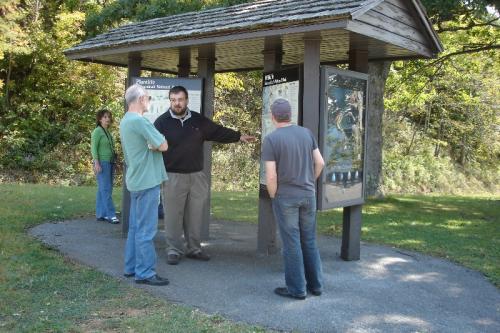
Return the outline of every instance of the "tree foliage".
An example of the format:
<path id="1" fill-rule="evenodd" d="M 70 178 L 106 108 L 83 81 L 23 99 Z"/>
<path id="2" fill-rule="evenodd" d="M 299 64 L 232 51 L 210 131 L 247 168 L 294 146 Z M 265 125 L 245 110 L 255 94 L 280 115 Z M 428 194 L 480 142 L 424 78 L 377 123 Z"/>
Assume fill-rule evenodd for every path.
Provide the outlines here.
<path id="1" fill-rule="evenodd" d="M 0 82 L 4 82 L 0 96 L 0 130 L 2 142 L 0 149 L 0 170 L 1 178 L 35 181 L 66 179 L 79 183 L 92 179 L 89 151 L 90 132 L 95 125 L 94 115 L 96 110 L 103 107 L 110 107 L 118 121 L 123 111 L 122 98 L 124 83 L 124 70 L 93 64 L 85 64 L 67 60 L 61 52 L 90 35 L 123 23 L 217 6 L 244 2 L 231 0 L 182 1 L 86 0 L 54 0 L 50 1 L 28 0 L 7 0 L 0 5 L 0 31 L 4 32 L 0 39 Z M 219 83 L 218 96 L 230 97 L 232 93 L 240 91 L 240 97 L 244 95 L 243 90 L 251 86 L 252 76 L 222 74 L 216 79 Z M 218 97 L 216 104 L 223 105 L 224 111 L 216 114 L 216 119 L 229 126 L 250 130 L 245 124 L 231 123 L 236 118 L 233 114 L 242 98 L 236 98 L 232 101 L 224 102 Z M 251 119 L 256 113 L 242 113 L 247 122 L 258 126 L 259 122 Z M 242 165 L 243 158 L 237 163 L 225 163 L 227 167 L 235 168 Z M 255 155 L 253 145 L 244 149 L 244 154 Z M 240 87 L 244 80 L 245 88 Z"/>
<path id="2" fill-rule="evenodd" d="M 118 121 L 123 111 L 122 99 L 125 71 L 111 67 L 68 61 L 61 52 L 84 39 L 123 24 L 190 11 L 248 2 L 243 0 L 12 0 L 4 0 L 0 5 L 0 134 L 2 142 L 0 149 L 0 172 L 3 176 L 17 172 L 25 179 L 34 181 L 55 178 L 92 179 L 89 151 L 89 134 L 94 125 L 94 112 L 100 107 L 110 107 Z M 436 59 L 393 63 L 387 81 L 386 90 L 384 136 L 384 181 L 388 190 L 434 191 L 449 190 L 469 184 L 480 187 L 487 183 L 500 184 L 500 130 L 498 100 L 499 64 L 498 43 L 499 37 L 498 0 L 422 0 L 446 50 Z M 246 133 L 258 133 L 260 129 L 261 95 L 260 72 L 216 74 L 216 104 L 214 118 L 218 122 Z M 214 186 L 227 189 L 230 184 L 238 183 L 235 188 L 255 188 L 258 181 L 259 145 L 236 145 L 214 145 Z"/>
<path id="3" fill-rule="evenodd" d="M 421 0 L 424 5 L 431 20 L 436 26 L 438 32 L 443 32 L 446 28 L 446 24 L 452 22 L 456 22 L 458 18 L 468 26 L 470 27 L 485 24 L 484 17 L 488 12 L 488 7 L 500 9 L 500 0 Z"/>
<path id="4" fill-rule="evenodd" d="M 117 69 L 91 64 L 83 64 L 67 60 L 61 51 L 80 41 L 84 37 L 85 8 L 74 7 L 74 1 L 43 2 L 39 1 L 9 1 L 8 13 L 14 15 L 7 20 L 16 32 L 6 39 L 7 46 L 3 49 L 4 57 L 0 62 L 0 77 L 5 84 L 0 96 L 3 102 L 0 106 L 0 124 L 2 144 L 0 151 L 1 169 L 18 172 L 21 178 L 34 181 L 41 175 L 55 178 L 88 173 L 88 159 L 84 158 L 88 151 L 88 135 L 95 124 L 94 115 L 97 109 L 104 106 L 118 106 L 117 98 L 124 88 Z"/>
<path id="5" fill-rule="evenodd" d="M 221 124 L 241 131 L 242 133 L 256 135 L 260 134 L 261 125 L 262 95 L 262 80 L 260 71 L 245 73 L 230 73 L 216 74 L 215 107 L 214 120 Z M 237 190 L 246 190 L 258 188 L 259 176 L 260 144 L 239 144 L 223 145 L 214 145 L 213 160 L 213 185 L 214 189 Z"/>
<path id="6" fill-rule="evenodd" d="M 492 188 L 498 186 L 500 178 L 500 111 L 498 107 L 500 68 L 500 56 L 497 43 L 500 37 L 500 31 L 498 25 L 498 13 L 489 13 L 486 8 L 486 4 L 494 5 L 491 1 L 478 1 L 466 3 L 459 1 L 428 1 L 430 15 L 436 22 L 445 50 L 437 59 L 394 63 L 387 84 L 386 107 L 386 165 L 390 165 L 393 173 L 396 160 L 407 162 L 413 156 L 427 156 L 415 163 L 422 163 L 424 171 L 427 164 L 429 175 L 434 167 L 429 161 L 434 161 L 434 165 L 445 163 L 452 172 L 449 176 L 441 179 L 442 183 L 456 179 L 479 179 Z M 460 5 L 448 12 L 452 3 Z M 387 174 L 385 179 L 391 179 L 392 175 Z M 395 189 L 390 183 L 388 189 Z M 468 186 L 461 181 L 462 187 Z M 400 166 L 408 170 L 407 166 Z"/>
<path id="7" fill-rule="evenodd" d="M 125 23 L 132 22 L 137 22 L 155 18 L 168 16 L 186 12 L 197 11 L 210 8 L 233 5 L 248 2 L 248 0 L 180 0 L 175 1 L 169 0 L 152 0 L 148 1 L 140 0 L 117 0 L 115 1 L 102 1 L 100 5 L 95 6 L 88 16 L 86 24 L 87 33 L 92 36 Z"/>

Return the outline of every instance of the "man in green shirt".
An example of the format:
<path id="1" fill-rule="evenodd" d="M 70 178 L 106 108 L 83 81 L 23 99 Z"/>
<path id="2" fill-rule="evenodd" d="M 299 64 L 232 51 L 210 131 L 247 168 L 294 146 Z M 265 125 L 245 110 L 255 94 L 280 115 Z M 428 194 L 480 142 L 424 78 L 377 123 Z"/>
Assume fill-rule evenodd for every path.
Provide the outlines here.
<path id="1" fill-rule="evenodd" d="M 127 168 L 125 180 L 127 188 L 130 192 L 131 198 L 128 236 L 125 251 L 125 277 L 135 277 L 135 283 L 159 286 L 169 284 L 168 280 L 157 275 L 155 271 L 156 263 L 156 254 L 153 239 L 157 230 L 157 211 L 160 189 L 160 184 L 168 178 L 165 169 L 161 152 L 168 150 L 168 145 L 163 135 L 159 133 L 151 123 L 142 116 L 148 109 L 150 101 L 150 97 L 145 89 L 136 83 L 127 89 L 125 96 L 128 110 L 120 124 L 120 136 Z"/>

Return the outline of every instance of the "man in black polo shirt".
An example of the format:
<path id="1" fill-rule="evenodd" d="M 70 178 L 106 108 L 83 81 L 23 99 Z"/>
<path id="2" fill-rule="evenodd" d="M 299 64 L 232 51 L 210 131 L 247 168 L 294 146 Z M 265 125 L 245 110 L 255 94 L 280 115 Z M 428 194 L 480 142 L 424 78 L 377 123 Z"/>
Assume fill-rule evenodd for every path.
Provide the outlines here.
<path id="1" fill-rule="evenodd" d="M 163 183 L 162 192 L 163 204 L 165 211 L 165 224 L 167 240 L 167 264 L 176 265 L 184 254 L 189 258 L 206 261 L 211 258 L 201 250 L 200 237 L 203 220 L 203 208 L 207 202 L 209 190 L 207 178 L 203 171 L 203 141 L 213 141 L 221 143 L 248 142 L 255 140 L 254 136 L 242 135 L 236 131 L 216 124 L 209 119 L 196 112 L 190 111 L 188 107 L 188 92 L 183 86 L 175 86 L 169 91 L 170 108 L 154 122 L 154 126 L 165 136 L 170 148 L 162 154 L 169 180 Z M 185 250 L 183 235 L 187 246 Z"/>

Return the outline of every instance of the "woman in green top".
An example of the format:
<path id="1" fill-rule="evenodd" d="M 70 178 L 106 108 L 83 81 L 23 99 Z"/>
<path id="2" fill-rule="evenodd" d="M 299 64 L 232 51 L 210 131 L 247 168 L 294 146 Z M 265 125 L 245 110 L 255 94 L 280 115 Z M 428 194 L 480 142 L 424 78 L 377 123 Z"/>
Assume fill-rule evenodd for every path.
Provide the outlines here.
<path id="1" fill-rule="evenodd" d="M 99 110 L 96 116 L 96 127 L 93 131 L 91 137 L 91 150 L 93 161 L 93 166 L 94 172 L 97 178 L 98 188 L 96 198 L 96 217 L 98 221 L 106 221 L 113 224 L 120 223 L 116 215 L 115 207 L 112 200 L 113 180 L 113 176 L 115 156 L 113 137 L 109 131 L 109 127 L 112 122 L 112 116 L 109 110 Z"/>

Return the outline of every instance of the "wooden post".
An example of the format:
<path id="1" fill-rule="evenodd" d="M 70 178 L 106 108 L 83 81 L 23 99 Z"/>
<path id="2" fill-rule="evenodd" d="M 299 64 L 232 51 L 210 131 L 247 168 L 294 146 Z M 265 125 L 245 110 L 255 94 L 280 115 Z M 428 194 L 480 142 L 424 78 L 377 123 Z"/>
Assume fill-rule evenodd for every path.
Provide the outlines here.
<path id="1" fill-rule="evenodd" d="M 341 257 L 345 261 L 360 260 L 360 243 L 361 235 L 362 213 L 362 205 L 353 205 L 355 206 L 343 207 L 343 227 L 342 234 Z M 355 71 L 364 73 L 368 73 L 368 51 L 361 49 L 351 47 L 349 54 L 349 69 Z M 366 176 L 366 171 L 364 173 Z"/>
<path id="2" fill-rule="evenodd" d="M 123 173 L 122 198 L 122 213 L 121 217 L 122 223 L 122 236 L 126 238 L 128 233 L 129 222 L 130 204 L 130 194 L 126 186 L 126 173 L 127 167 L 124 162 Z M 130 53 L 128 59 L 128 68 L 126 84 L 126 88 L 132 85 L 132 77 L 139 77 L 141 72 L 141 64 L 142 58 L 140 53 Z M 125 104 L 125 112 L 127 111 L 127 107 Z"/>
<path id="3" fill-rule="evenodd" d="M 368 73 L 368 52 L 367 50 L 359 49 L 351 49 L 349 52 L 349 69 L 355 71 L 363 73 Z"/>
<path id="4" fill-rule="evenodd" d="M 200 46 L 198 50 L 198 77 L 203 79 L 203 96 L 202 105 L 203 115 L 212 120 L 214 110 L 215 82 L 215 45 L 210 44 Z M 204 171 L 207 177 L 208 183 L 208 198 L 206 207 L 203 207 L 204 212 L 203 225 L 201 234 L 201 238 L 205 240 L 209 238 L 210 211 L 211 191 L 211 177 L 212 155 L 212 144 L 209 142 L 205 142 L 204 147 Z"/>
<path id="5" fill-rule="evenodd" d="M 178 77 L 185 77 L 185 78 L 189 77 L 190 73 L 191 65 L 190 60 L 191 62 L 191 52 L 189 47 L 184 47 L 179 49 L 179 53 L 178 72 Z"/>
<path id="6" fill-rule="evenodd" d="M 276 222 L 274 218 L 271 201 L 266 186 L 259 184 L 259 206 L 258 225 L 257 248 L 257 253 L 267 255 L 277 253 L 279 246 L 277 245 Z M 264 57 L 264 73 L 272 72 L 272 71 L 280 69 L 282 60 L 282 42 L 280 37 L 269 37 L 265 39 L 265 44 L 263 53 Z"/>
<path id="7" fill-rule="evenodd" d="M 319 141 L 320 104 L 320 52 L 321 38 L 319 34 L 312 34 L 304 36 L 304 60 L 302 78 L 303 91 L 302 102 L 302 126 L 309 129 L 313 134 L 318 143 Z"/>
<path id="8" fill-rule="evenodd" d="M 308 35 L 304 37 L 304 55 L 303 78 L 303 104 L 302 125 L 311 130 L 314 136 L 318 141 L 319 137 L 320 101 L 320 51 L 321 37 L 318 35 Z"/>

